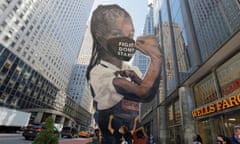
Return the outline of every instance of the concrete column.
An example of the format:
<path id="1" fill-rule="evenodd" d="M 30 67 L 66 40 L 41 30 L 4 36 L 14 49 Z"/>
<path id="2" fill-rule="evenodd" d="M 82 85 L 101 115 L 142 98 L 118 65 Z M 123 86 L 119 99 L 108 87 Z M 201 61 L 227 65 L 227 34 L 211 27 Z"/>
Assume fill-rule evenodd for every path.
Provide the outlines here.
<path id="1" fill-rule="evenodd" d="M 56 115 L 54 114 L 52 114 L 52 118 L 54 123 L 55 123 Z"/>
<path id="2" fill-rule="evenodd" d="M 64 125 L 65 117 L 62 116 L 60 120 L 60 124 Z"/>
<path id="3" fill-rule="evenodd" d="M 180 87 L 178 93 L 179 91 L 179 98 L 181 111 L 182 121 L 182 126 L 184 137 L 184 143 L 187 144 L 192 144 L 193 136 L 195 134 L 194 125 L 194 121 L 191 114 L 194 107 L 194 103 L 193 99 L 191 95 L 191 89 L 188 87 Z"/>
<path id="4" fill-rule="evenodd" d="M 43 112 L 38 112 L 37 115 L 34 120 L 34 123 L 41 123 L 42 118 L 43 116 Z"/>
<path id="5" fill-rule="evenodd" d="M 72 126 L 71 123 L 72 122 L 68 119 L 65 119 L 64 124 L 64 126 Z"/>
<path id="6" fill-rule="evenodd" d="M 158 110 L 159 114 L 159 123 L 160 123 L 159 127 L 159 131 L 160 139 L 158 141 L 159 144 L 167 144 L 166 142 L 167 138 L 166 125 L 167 124 L 166 121 L 166 111 L 165 106 L 159 106 Z"/>

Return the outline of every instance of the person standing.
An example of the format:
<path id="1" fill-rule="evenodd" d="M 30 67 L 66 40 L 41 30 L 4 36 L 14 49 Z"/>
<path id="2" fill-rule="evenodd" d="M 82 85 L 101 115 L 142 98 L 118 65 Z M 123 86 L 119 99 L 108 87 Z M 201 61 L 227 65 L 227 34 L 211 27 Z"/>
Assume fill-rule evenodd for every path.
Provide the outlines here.
<path id="1" fill-rule="evenodd" d="M 202 139 L 200 135 L 198 134 L 196 134 L 193 139 L 193 144 L 202 144 Z"/>
<path id="2" fill-rule="evenodd" d="M 234 133 L 230 138 L 232 144 L 240 144 L 240 126 L 238 125 L 239 126 L 234 126 Z"/>
<path id="3" fill-rule="evenodd" d="M 219 134 L 218 136 L 217 134 L 216 140 L 216 144 L 231 144 L 231 142 L 229 138 L 227 136 Z"/>
<path id="4" fill-rule="evenodd" d="M 147 144 L 148 137 L 145 131 L 143 126 L 142 126 L 138 128 L 137 128 L 133 134 L 133 144 Z"/>

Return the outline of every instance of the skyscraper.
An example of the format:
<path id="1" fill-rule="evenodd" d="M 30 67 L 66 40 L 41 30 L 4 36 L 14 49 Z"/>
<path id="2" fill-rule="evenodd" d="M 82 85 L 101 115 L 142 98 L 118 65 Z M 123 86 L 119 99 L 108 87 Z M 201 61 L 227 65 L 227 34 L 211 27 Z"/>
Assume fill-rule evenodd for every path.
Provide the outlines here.
<path id="1" fill-rule="evenodd" d="M 68 92 L 69 96 L 82 106 L 85 109 L 90 112 L 93 112 L 89 110 L 91 110 L 93 105 L 92 104 L 93 99 L 92 95 L 88 92 L 89 89 L 86 78 L 86 72 L 88 65 L 78 64 L 77 63 L 74 67 L 74 69 L 72 72 L 71 78 L 68 87 Z"/>
<path id="2" fill-rule="evenodd" d="M 133 60 L 133 65 L 137 66 L 139 68 L 143 75 L 144 75 L 148 67 L 148 65 L 150 61 L 149 57 L 145 55 L 138 51 L 137 50 Z M 143 33 L 143 35 L 150 35 L 150 34 L 154 35 L 153 18 L 153 9 L 151 3 L 149 6 L 149 11 L 146 17 Z"/>
<path id="3" fill-rule="evenodd" d="M 80 1 L 72 0 L 50 1 L 46 0 L 42 1 L 30 0 L 15 0 L 11 1 L 2 1 L 0 6 L 5 7 L 0 16 L 1 28 L 0 43 L 18 56 L 33 68 L 40 73 L 60 89 L 66 89 L 67 85 L 73 66 L 76 62 L 77 58 L 77 52 L 79 51 L 86 27 L 86 22 L 90 12 L 93 1 Z"/>
<path id="4" fill-rule="evenodd" d="M 216 51 L 219 47 L 221 45 L 234 33 L 239 30 L 240 22 L 240 18 L 239 20 L 240 15 L 239 10 L 240 6 L 240 2 L 238 0 L 226 1 L 222 0 L 216 1 L 193 0 L 188 0 L 191 13 L 193 18 L 194 26 L 196 32 L 200 50 L 201 52 L 202 58 L 204 61 Z"/>
<path id="5" fill-rule="evenodd" d="M 84 38 L 83 42 L 81 46 L 80 52 L 78 56 L 78 63 L 81 65 L 85 65 L 83 72 L 84 71 L 85 71 L 83 76 L 82 74 L 82 82 L 85 82 L 85 85 L 82 85 L 84 89 L 83 90 L 83 96 L 81 101 L 80 102 L 81 105 L 86 108 L 92 113 L 93 113 L 93 98 L 90 91 L 89 86 L 87 83 L 86 74 L 87 67 L 90 62 L 91 54 L 93 43 L 93 42 L 90 30 L 90 22 L 87 23 L 87 28 L 85 34 L 84 33 Z"/>
<path id="6" fill-rule="evenodd" d="M 83 108 L 92 114 L 94 113 L 93 106 L 93 98 L 90 91 L 89 86 L 87 83 L 86 74 L 87 68 L 90 61 L 91 55 L 92 45 L 93 43 L 90 31 L 90 26 L 88 21 L 87 26 L 82 43 L 78 56 L 78 60 L 76 65 L 75 63 L 74 69 L 71 76 L 71 79 L 68 85 L 68 93 L 72 99 L 76 100 L 76 102 L 80 104 Z M 95 126 L 94 121 L 91 122 L 93 122 L 92 126 L 94 127 Z"/>
<path id="7" fill-rule="evenodd" d="M 0 77 L 0 84 L 1 88 L 0 93 L 0 97 L 2 105 L 24 109 L 33 113 L 32 109 L 35 109 L 32 116 L 34 122 L 42 122 L 48 114 L 55 114 L 56 121 L 71 125 L 72 120 L 76 122 L 77 114 L 76 110 L 73 109 L 75 104 L 66 93 L 67 87 L 73 67 L 77 62 L 77 54 L 80 49 L 86 27 L 86 23 L 94 0 L 83 1 L 85 0 L 62 0 L 54 1 L 44 0 L 40 1 L 34 0 L 5 0 L 0 2 L 0 41 L 1 47 L 0 51 L 1 63 L 0 68 L 1 72 Z M 41 110 L 41 114 L 37 109 L 46 109 L 47 114 Z M 57 111 L 61 112 L 59 115 Z"/>
<path id="8" fill-rule="evenodd" d="M 93 43 L 92 36 L 90 30 L 90 23 L 88 20 L 86 30 L 84 35 L 84 39 L 83 39 L 80 51 L 78 55 L 78 62 L 79 64 L 83 64 L 88 65 L 90 62 L 91 55 Z"/>
<path id="9" fill-rule="evenodd" d="M 164 83 L 163 94 L 163 99 L 158 103 L 156 108 L 153 106 L 146 110 L 147 120 L 151 120 L 151 115 L 156 115 L 156 119 L 159 119 L 158 123 L 149 124 L 145 122 L 145 128 L 151 132 L 157 132 L 154 136 L 154 142 L 164 144 L 175 143 L 186 144 L 190 144 L 195 133 L 200 134 L 204 143 L 215 143 L 217 134 L 221 133 L 227 136 L 230 136 L 235 125 L 239 124 L 239 103 L 231 103 L 231 99 L 234 99 L 239 96 L 239 92 L 240 52 L 239 54 L 240 45 L 239 41 L 240 37 L 240 5 L 239 0 L 180 0 L 176 1 L 168 0 L 154 0 L 153 3 L 155 19 L 156 22 L 154 26 L 157 31 L 164 57 L 163 70 L 165 73 L 163 77 Z"/>

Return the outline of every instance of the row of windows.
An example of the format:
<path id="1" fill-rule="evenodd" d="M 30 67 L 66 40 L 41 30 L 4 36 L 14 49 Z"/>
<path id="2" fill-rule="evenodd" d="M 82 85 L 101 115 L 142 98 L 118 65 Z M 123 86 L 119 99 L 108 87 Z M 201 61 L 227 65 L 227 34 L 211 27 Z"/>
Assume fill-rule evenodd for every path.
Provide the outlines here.
<path id="1" fill-rule="evenodd" d="M 214 53 L 225 40 L 229 38 L 229 36 L 240 28 L 240 22 L 239 15 L 240 17 L 239 8 L 236 4 L 237 1 L 198 1 L 194 2 L 189 0 L 191 11 L 193 15 L 193 20 L 195 27 L 196 32 L 198 36 L 197 35 L 199 46 L 201 51 L 202 57 L 204 61 L 213 53 Z M 205 17 L 200 16 L 202 16 L 205 12 Z"/>
<path id="2" fill-rule="evenodd" d="M 37 51 L 33 48 L 46 44 L 42 47 L 54 47 L 54 45 L 50 46 L 52 44 L 49 40 L 51 38 L 44 38 L 48 41 L 42 41 L 41 35 L 42 36 L 46 30 L 50 32 L 52 36 L 56 37 L 59 42 L 57 43 L 66 43 L 66 39 L 62 35 L 58 36 L 59 34 L 59 25 L 57 25 L 57 21 L 53 20 L 56 18 L 57 19 L 63 18 L 62 22 L 64 22 L 62 27 L 67 22 L 64 17 L 70 17 L 70 7 L 67 7 L 61 0 L 60 7 L 56 9 L 58 2 L 56 2 L 55 7 L 52 3 L 51 5 L 46 1 L 41 4 L 41 9 L 39 6 L 40 2 L 31 3 L 30 2 L 26 4 L 24 9 L 20 9 L 21 5 L 16 5 L 13 10 L 9 15 L 8 20 L 2 23 L 2 27 L 0 33 L 4 29 L 9 29 L 5 27 L 9 21 L 12 19 L 17 26 L 21 27 L 21 31 L 25 33 L 25 38 L 18 42 L 20 38 L 21 33 L 17 32 L 14 40 L 11 42 L 10 47 L 14 48 L 17 47 L 16 50 L 19 53 L 21 53 L 21 56 L 34 65 L 38 56 L 40 62 L 45 66 L 47 65 L 46 70 L 43 70 L 47 76 L 58 84 L 62 83 L 59 81 L 67 81 L 62 79 L 60 75 L 56 75 L 55 74 L 53 78 L 49 73 L 52 65 L 48 65 L 47 64 L 45 59 L 41 58 L 41 56 L 36 53 Z M 47 59 L 52 62 L 58 70 L 56 71 L 65 70 L 69 70 L 61 67 L 63 65 L 61 59 L 55 59 L 52 57 Z M 50 14 L 44 13 L 44 8 L 52 5 L 54 15 L 54 11 L 58 17 L 54 17 Z M 10 29 L 8 34 L 4 36 L 3 41 L 8 42 L 12 37 L 8 35 L 14 35 L 14 30 L 12 30 L 12 25 L 8 28 Z M 40 21 L 40 24 L 36 25 L 37 24 L 37 20 Z M 79 23 L 75 25 L 80 25 L 79 21 L 74 20 Z M 68 72 L 61 72 L 67 75 Z M 76 7 L 76 11 L 80 11 Z M 62 9 L 62 13 L 58 11 Z M 76 43 L 76 39 L 72 40 Z M 48 54 L 48 50 L 44 53 Z M 41 30 L 40 25 L 43 25 Z M 74 29 L 72 29 L 72 31 L 77 31 Z M 66 13 L 69 13 L 69 14 L 65 16 Z M 36 17 L 32 20 L 33 16 Z M 22 20 L 25 23 L 21 23 Z M 38 26 L 35 29 L 34 26 Z M 63 8 L 61 8 L 61 3 L 62 5 Z M 29 26 L 30 22 L 32 24 Z M 79 27 L 74 27 L 79 29 Z M 76 45 L 75 47 L 80 47 Z M 50 13 L 47 10 L 46 12 Z M 50 44 L 49 46 L 45 45 Z M 36 14 L 34 13 L 36 10 Z M 59 39 L 61 36 L 61 40 Z M 33 45 L 29 43 L 35 44 Z M 71 21 L 70 24 L 71 26 Z"/>
<path id="3" fill-rule="evenodd" d="M 19 100 L 24 99 L 27 101 L 29 98 L 29 104 L 33 100 L 41 102 L 50 106 L 53 104 L 55 97 L 57 93 L 57 89 L 53 87 L 50 83 L 22 61 L 11 53 L 6 49 L 4 49 L 1 45 L 0 54 L 0 59 L 1 63 L 0 68 L 0 100 L 5 103 L 10 103 L 19 107 L 24 108 L 25 106 L 20 104 L 21 101 Z"/>
<path id="4" fill-rule="evenodd" d="M 240 75 L 240 53 L 239 53 L 226 62 L 221 66 L 216 69 L 216 72 L 212 73 L 211 73 L 198 83 L 196 85 L 194 88 L 195 95 L 197 104 L 198 107 L 212 102 L 218 99 L 226 96 L 235 95 L 235 93 L 239 91 L 237 90 L 240 86 L 239 73 Z M 220 90 L 219 92 L 218 90 L 218 85 Z M 214 76 L 215 77 L 217 78 L 215 80 Z"/>
<path id="5" fill-rule="evenodd" d="M 19 108 L 48 108 L 61 110 L 57 106 L 62 104 L 55 101 L 58 91 L 51 83 L 41 76 L 30 67 L 6 49 L 1 45 L 0 46 L 0 100 L 0 104 L 11 106 Z M 78 117 L 81 113 L 74 110 L 73 111 L 73 107 L 76 107 L 77 103 L 68 97 L 67 96 L 67 101 L 63 109 L 63 110 L 67 115 Z"/>

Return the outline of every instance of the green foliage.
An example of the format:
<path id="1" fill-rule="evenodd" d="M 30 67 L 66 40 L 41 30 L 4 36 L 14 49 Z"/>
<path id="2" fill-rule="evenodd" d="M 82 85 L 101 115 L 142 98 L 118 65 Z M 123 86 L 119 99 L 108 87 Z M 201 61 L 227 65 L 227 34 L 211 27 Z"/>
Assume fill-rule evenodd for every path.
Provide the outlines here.
<path id="1" fill-rule="evenodd" d="M 52 117 L 48 117 L 46 120 L 45 124 L 44 125 L 44 129 L 41 130 L 41 131 L 35 139 L 34 138 L 33 144 L 58 144 L 58 134 L 55 134 L 54 131 L 54 123 Z"/>

